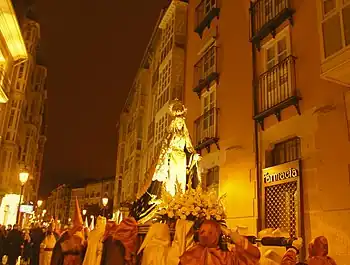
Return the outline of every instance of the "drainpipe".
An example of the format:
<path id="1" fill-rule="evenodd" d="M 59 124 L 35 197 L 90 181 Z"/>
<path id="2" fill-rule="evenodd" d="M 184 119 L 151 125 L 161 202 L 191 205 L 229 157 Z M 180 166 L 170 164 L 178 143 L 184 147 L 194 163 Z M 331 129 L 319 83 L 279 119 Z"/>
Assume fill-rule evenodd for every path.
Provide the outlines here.
<path id="1" fill-rule="evenodd" d="M 262 197 L 261 174 L 260 164 L 259 137 L 259 128 L 258 124 L 254 119 L 254 135 L 255 157 L 256 176 L 257 186 L 257 195 L 258 203 L 257 207 L 258 211 L 257 226 L 257 231 L 261 231 L 262 227 L 262 210 L 261 203 Z M 255 44 L 251 41 L 252 57 L 252 76 L 253 74 L 252 83 L 252 94 L 254 107 L 253 105 L 254 116 L 258 110 L 258 104 L 256 96 L 257 95 L 256 90 L 257 90 L 256 86 L 257 82 L 256 83 L 257 78 L 256 63 L 257 62 L 256 57 L 256 49 Z M 254 11 L 253 7 L 254 3 L 250 2 L 251 26 L 251 36 L 254 32 Z"/>

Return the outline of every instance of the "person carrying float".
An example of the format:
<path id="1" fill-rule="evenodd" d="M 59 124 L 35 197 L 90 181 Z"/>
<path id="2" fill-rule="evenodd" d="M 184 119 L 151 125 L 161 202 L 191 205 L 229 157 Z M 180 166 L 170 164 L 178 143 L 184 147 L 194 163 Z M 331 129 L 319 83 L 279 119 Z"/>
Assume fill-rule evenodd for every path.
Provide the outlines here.
<path id="1" fill-rule="evenodd" d="M 133 217 L 127 217 L 121 221 L 118 225 L 113 221 L 110 221 L 107 223 L 106 230 L 103 240 L 103 251 L 101 265 L 130 265 L 135 264 L 135 255 L 137 250 L 136 248 L 138 232 L 138 225 L 136 221 Z"/>

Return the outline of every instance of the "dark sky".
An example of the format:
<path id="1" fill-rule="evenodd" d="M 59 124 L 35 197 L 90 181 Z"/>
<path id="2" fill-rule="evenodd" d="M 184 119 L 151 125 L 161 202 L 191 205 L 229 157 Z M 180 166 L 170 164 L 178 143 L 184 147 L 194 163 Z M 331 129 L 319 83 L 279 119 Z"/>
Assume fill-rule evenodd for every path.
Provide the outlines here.
<path id="1" fill-rule="evenodd" d="M 36 12 L 41 26 L 41 50 L 44 56 L 44 61 L 48 68 L 48 77 L 47 84 L 49 101 L 48 122 L 48 140 L 46 145 L 44 161 L 44 174 L 40 190 L 43 195 L 59 184 L 73 182 L 79 179 L 115 176 L 116 144 L 117 135 L 116 126 L 120 111 L 123 105 L 162 7 L 166 6 L 167 0 L 37 0 Z"/>

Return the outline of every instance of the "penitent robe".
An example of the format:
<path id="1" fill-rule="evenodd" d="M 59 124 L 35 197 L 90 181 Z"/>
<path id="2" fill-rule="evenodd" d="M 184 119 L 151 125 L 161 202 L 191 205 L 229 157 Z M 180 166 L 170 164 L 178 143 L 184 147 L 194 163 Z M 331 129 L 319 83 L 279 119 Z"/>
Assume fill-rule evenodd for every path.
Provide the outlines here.
<path id="1" fill-rule="evenodd" d="M 83 235 L 79 232 L 72 235 L 68 232 L 63 233 L 59 240 L 57 241 L 52 254 L 51 265 L 81 265 L 84 257 L 85 252 L 84 239 Z"/>
<path id="2" fill-rule="evenodd" d="M 50 265 L 52 256 L 53 250 L 55 246 L 57 239 L 56 235 L 53 233 L 47 233 L 47 234 L 44 239 L 40 245 L 39 264 L 40 265 Z"/>

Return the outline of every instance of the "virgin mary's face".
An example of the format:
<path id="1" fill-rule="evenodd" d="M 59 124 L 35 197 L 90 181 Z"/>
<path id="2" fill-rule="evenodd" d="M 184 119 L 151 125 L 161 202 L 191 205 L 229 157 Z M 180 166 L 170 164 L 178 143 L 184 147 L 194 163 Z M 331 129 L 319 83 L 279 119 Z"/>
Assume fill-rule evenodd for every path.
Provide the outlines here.
<path id="1" fill-rule="evenodd" d="M 183 121 L 181 119 L 177 118 L 175 122 L 175 125 L 178 130 L 182 130 L 183 128 Z"/>

